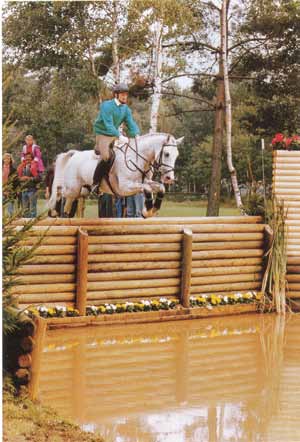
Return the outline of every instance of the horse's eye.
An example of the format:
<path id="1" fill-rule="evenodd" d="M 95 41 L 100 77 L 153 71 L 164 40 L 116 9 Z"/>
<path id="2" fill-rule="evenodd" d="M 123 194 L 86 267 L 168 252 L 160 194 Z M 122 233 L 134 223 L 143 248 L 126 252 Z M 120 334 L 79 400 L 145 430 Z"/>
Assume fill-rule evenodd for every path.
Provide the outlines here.
<path id="1" fill-rule="evenodd" d="M 169 157 L 171 155 L 167 152 L 166 151 L 164 155 L 166 156 L 164 157 Z"/>

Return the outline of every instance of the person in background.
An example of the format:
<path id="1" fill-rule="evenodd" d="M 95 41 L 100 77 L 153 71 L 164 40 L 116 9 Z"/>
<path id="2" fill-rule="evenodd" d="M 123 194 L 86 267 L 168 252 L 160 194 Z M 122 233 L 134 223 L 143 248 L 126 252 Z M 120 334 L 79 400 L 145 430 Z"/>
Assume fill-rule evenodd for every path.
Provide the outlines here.
<path id="1" fill-rule="evenodd" d="M 26 153 L 31 153 L 38 166 L 38 170 L 39 174 L 43 173 L 45 169 L 43 162 L 42 157 L 40 146 L 37 145 L 32 135 L 27 135 L 25 138 L 25 144 L 22 149 L 21 160 L 22 161 L 24 161 Z"/>
<path id="2" fill-rule="evenodd" d="M 4 201 L 7 202 L 7 212 L 9 216 L 12 216 L 14 212 L 15 200 L 16 195 L 15 190 L 18 186 L 18 179 L 16 174 L 16 170 L 13 165 L 14 161 L 12 155 L 9 153 L 4 153 L 2 163 L 2 186 L 8 185 L 10 187 L 3 192 Z"/>
<path id="3" fill-rule="evenodd" d="M 115 210 L 116 212 L 115 217 L 120 218 L 124 217 L 125 203 L 125 198 L 121 197 L 115 197 Z"/>
<path id="4" fill-rule="evenodd" d="M 26 153 L 24 160 L 17 168 L 19 179 L 23 185 L 23 189 L 21 193 L 22 199 L 22 208 L 24 212 L 24 217 L 33 218 L 37 216 L 37 187 L 40 180 L 40 176 L 38 170 L 38 165 L 36 161 L 35 162 L 31 153 Z"/>
<path id="5" fill-rule="evenodd" d="M 112 195 L 106 193 L 102 193 L 98 198 L 98 217 L 101 218 L 112 218 L 113 216 L 113 200 Z"/>
<path id="6" fill-rule="evenodd" d="M 144 197 L 143 193 L 140 193 L 126 197 L 127 215 L 127 217 L 142 217 L 142 213 L 144 205 Z"/>

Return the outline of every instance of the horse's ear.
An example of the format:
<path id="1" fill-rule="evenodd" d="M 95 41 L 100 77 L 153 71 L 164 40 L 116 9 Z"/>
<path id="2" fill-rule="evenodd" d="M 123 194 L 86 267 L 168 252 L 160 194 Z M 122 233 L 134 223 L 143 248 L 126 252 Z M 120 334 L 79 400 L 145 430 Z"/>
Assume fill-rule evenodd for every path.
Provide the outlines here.
<path id="1" fill-rule="evenodd" d="M 176 144 L 178 145 L 182 143 L 184 139 L 184 136 L 178 139 L 176 139 Z"/>

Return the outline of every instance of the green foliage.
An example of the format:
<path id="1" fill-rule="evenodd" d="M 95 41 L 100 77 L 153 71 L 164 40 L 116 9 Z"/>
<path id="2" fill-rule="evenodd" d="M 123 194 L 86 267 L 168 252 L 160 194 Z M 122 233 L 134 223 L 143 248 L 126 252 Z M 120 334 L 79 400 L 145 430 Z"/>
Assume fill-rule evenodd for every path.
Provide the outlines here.
<path id="1" fill-rule="evenodd" d="M 3 199 L 2 238 L 3 267 L 2 278 L 2 295 L 3 317 L 3 329 L 4 335 L 9 335 L 17 328 L 17 312 L 16 308 L 17 298 L 12 295 L 12 289 L 20 283 L 18 270 L 34 256 L 36 250 L 40 245 L 43 239 L 44 235 L 38 237 L 35 245 L 28 247 L 23 244 L 28 237 L 33 226 L 44 217 L 44 214 L 32 219 L 27 219 L 23 226 L 16 226 L 15 223 L 22 215 L 22 209 L 15 211 L 11 216 L 7 214 L 7 206 L 10 200 L 16 200 L 19 192 L 22 191 L 22 186 L 17 187 L 13 186 L 11 181 L 3 186 L 3 193 L 11 196 Z"/>

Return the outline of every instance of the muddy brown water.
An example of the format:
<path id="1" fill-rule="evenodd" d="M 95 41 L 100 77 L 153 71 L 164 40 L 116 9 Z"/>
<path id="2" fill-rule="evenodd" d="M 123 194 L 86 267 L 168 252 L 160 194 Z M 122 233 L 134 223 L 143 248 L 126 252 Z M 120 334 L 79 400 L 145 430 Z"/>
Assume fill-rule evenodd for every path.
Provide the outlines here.
<path id="1" fill-rule="evenodd" d="M 75 420 L 83 429 L 100 432 L 106 442 L 295 442 L 300 441 L 300 315 L 294 315 L 284 318 L 274 315 L 241 315 L 228 317 L 163 323 L 53 330 L 48 332 L 42 358 L 42 364 L 39 383 L 39 396 L 42 402 L 55 408 L 64 416 Z"/>

